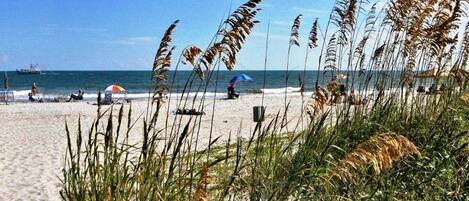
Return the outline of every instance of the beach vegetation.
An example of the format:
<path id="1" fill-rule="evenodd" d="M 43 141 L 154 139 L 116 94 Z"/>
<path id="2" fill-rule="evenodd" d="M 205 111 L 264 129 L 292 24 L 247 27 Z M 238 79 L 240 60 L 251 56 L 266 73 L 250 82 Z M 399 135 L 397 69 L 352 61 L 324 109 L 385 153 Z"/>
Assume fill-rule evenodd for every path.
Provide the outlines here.
<path id="1" fill-rule="evenodd" d="M 171 55 L 175 50 L 170 43 L 178 21 L 171 24 L 163 36 L 155 57 L 151 79 L 154 83 L 146 113 L 134 118 L 131 104 L 105 106 L 99 105 L 94 123 L 85 127 L 78 118 L 78 128 L 70 128 L 66 125 L 67 147 L 60 194 L 63 200 L 356 200 L 360 199 L 379 200 L 466 200 L 469 196 L 469 96 L 467 90 L 469 50 L 469 25 L 462 24 L 469 4 L 466 0 L 393 0 L 374 2 L 363 0 L 338 0 L 332 10 L 326 27 L 322 30 L 317 18 L 311 24 L 305 58 L 305 69 L 319 69 L 312 95 L 306 102 L 290 102 L 285 91 L 285 106 L 263 122 L 257 122 L 248 139 L 239 136 L 247 130 L 240 125 L 237 131 L 231 131 L 226 141 L 212 133 L 214 114 L 209 114 L 210 122 L 203 122 L 201 116 L 182 117 L 163 110 L 162 104 L 171 104 L 171 85 L 168 81 L 167 72 L 172 64 Z M 175 65 L 191 65 L 194 70 L 176 101 L 177 108 L 187 108 L 203 111 L 211 97 L 215 111 L 215 98 L 206 95 L 208 86 L 218 84 L 218 73 L 221 67 L 234 71 L 238 54 L 258 22 L 256 18 L 261 0 L 250 0 L 232 11 L 220 24 L 206 50 L 189 44 L 182 52 Z M 287 60 L 292 46 L 300 46 L 300 24 L 306 24 L 299 13 L 292 24 Z M 428 80 L 417 75 L 432 69 L 437 69 L 430 79 L 436 87 L 424 93 L 416 93 L 417 86 L 426 86 Z M 144 124 L 139 142 L 131 142 L 129 134 L 135 124 Z M 292 112 L 290 104 L 302 104 L 301 119 L 287 118 Z M 318 61 L 308 61 L 308 50 L 321 46 Z M 210 124 L 209 133 L 201 133 L 200 124 Z M 194 79 L 204 80 L 197 86 L 193 86 Z M 188 94 L 194 87 L 198 93 L 192 96 Z M 168 118 L 173 118 L 176 123 L 169 125 Z M 267 31 L 266 62 L 269 41 Z M 289 78 L 287 61 L 285 79 Z M 156 122 L 165 122 L 163 127 L 157 126 Z"/>

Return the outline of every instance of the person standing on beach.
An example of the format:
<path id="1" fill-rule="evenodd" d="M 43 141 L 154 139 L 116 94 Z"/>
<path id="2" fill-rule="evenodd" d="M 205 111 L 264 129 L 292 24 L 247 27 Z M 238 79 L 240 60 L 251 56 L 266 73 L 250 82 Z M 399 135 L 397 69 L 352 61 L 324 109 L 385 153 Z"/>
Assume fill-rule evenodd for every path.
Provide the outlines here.
<path id="1" fill-rule="evenodd" d="M 34 97 L 38 92 L 38 89 L 36 85 L 36 83 L 33 83 L 31 88 L 31 92 Z"/>

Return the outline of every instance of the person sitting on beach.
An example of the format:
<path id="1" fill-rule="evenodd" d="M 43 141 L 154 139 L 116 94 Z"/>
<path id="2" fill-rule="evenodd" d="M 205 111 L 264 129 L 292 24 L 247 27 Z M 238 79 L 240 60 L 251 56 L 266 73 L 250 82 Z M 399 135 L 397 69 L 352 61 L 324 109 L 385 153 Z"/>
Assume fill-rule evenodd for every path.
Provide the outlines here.
<path id="1" fill-rule="evenodd" d="M 235 85 L 234 83 L 230 83 L 228 86 L 227 90 L 228 92 L 228 99 L 232 99 L 239 98 L 239 93 L 235 91 Z"/>
<path id="2" fill-rule="evenodd" d="M 38 87 L 37 89 L 36 83 L 33 83 L 31 88 L 31 92 L 32 96 L 36 96 L 39 92 L 38 91 Z"/>
<path id="3" fill-rule="evenodd" d="M 29 94 L 28 92 L 28 97 L 29 101 L 33 102 L 37 102 L 35 101 L 39 102 L 43 102 L 43 99 L 42 98 L 38 98 L 34 97 L 34 95 L 30 92 Z"/>
<path id="4" fill-rule="evenodd" d="M 70 102 L 72 100 L 83 100 L 83 98 L 84 92 L 82 90 L 78 90 L 78 94 L 77 95 L 73 94 L 71 94 L 69 100 L 66 102 Z"/>
<path id="5" fill-rule="evenodd" d="M 32 92 L 30 92 L 29 94 L 28 92 L 28 97 L 29 101 L 33 102 L 37 100 L 33 97 Z"/>

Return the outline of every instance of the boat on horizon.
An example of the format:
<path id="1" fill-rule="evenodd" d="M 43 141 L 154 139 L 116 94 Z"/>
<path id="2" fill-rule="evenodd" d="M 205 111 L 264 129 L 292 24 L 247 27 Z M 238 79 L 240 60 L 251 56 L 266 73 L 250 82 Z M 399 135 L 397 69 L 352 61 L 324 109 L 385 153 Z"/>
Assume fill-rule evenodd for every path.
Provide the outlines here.
<path id="1" fill-rule="evenodd" d="M 18 69 L 16 70 L 17 74 L 21 75 L 36 74 L 41 74 L 41 71 L 38 64 L 30 64 L 30 65 L 29 69 Z"/>

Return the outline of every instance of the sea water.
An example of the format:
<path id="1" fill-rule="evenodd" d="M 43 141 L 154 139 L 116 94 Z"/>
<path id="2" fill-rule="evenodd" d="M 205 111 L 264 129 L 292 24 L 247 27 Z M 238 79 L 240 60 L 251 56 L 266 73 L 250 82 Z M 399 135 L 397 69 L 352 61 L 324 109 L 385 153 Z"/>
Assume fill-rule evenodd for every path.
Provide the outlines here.
<path id="1" fill-rule="evenodd" d="M 8 72 L 9 90 L 14 91 L 15 99 L 26 99 L 33 83 L 36 83 L 41 96 L 51 99 L 57 97 L 65 98 L 81 89 L 85 91 L 84 99 L 88 99 L 97 98 L 98 91 L 102 91 L 108 86 L 114 84 L 120 85 L 126 89 L 126 96 L 130 98 L 146 98 L 152 90 L 151 71 L 45 71 L 39 75 L 19 75 L 14 72 Z M 304 81 L 305 90 L 310 91 L 314 90 L 316 81 L 319 77 L 319 84 L 321 85 L 333 78 L 331 74 L 326 72 L 310 71 L 271 71 L 224 71 L 214 72 L 206 77 L 211 77 L 210 82 L 206 85 L 206 80 L 202 82 L 199 78 L 191 79 L 193 75 L 192 71 L 169 71 L 167 85 L 170 87 L 171 93 L 182 93 L 185 88 L 187 92 L 205 91 L 208 93 L 225 93 L 229 81 L 235 76 L 239 74 L 245 74 L 252 78 L 254 81 L 238 82 L 235 89 L 245 94 L 253 93 L 280 94 L 286 92 L 300 92 L 300 76 Z M 356 82 L 355 87 L 358 87 L 359 83 L 369 79 L 372 86 L 376 76 L 368 76 L 355 72 L 348 72 L 349 76 L 349 83 Z"/>

